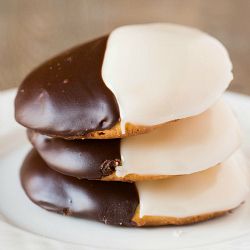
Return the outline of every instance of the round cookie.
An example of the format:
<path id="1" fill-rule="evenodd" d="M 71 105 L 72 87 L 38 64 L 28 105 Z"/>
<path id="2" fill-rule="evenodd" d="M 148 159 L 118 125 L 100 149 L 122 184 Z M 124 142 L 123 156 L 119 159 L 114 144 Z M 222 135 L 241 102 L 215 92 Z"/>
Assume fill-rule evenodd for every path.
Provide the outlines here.
<path id="1" fill-rule="evenodd" d="M 240 145 L 240 131 L 238 123 L 228 106 L 221 100 L 211 108 L 198 116 L 179 120 L 174 123 L 168 123 L 162 126 L 153 132 L 135 137 L 131 137 L 122 139 L 102 140 L 73 140 L 73 141 L 49 137 L 29 130 L 28 135 L 30 141 L 48 165 L 53 169 L 64 174 L 79 178 L 109 180 L 133 181 L 159 179 L 166 178 L 170 176 L 188 174 L 204 170 L 217 164 L 222 162 L 230 156 Z"/>
<path id="2" fill-rule="evenodd" d="M 26 127 L 47 135 L 72 139 L 89 138 L 104 139 L 125 137 L 149 132 L 161 124 L 172 121 L 200 114 L 216 102 L 232 80 L 232 66 L 226 50 L 220 42 L 199 30 L 178 25 L 170 24 L 146 24 L 126 26 L 114 30 L 111 34 L 71 49 L 46 62 L 37 68 L 26 77 L 19 88 L 15 102 L 15 116 L 17 121 Z"/>
<path id="3" fill-rule="evenodd" d="M 224 214 L 228 211 L 237 207 L 244 201 L 248 192 L 248 187 L 246 177 L 245 167 L 239 160 L 236 155 L 219 166 L 208 170 L 191 175 L 175 177 L 167 180 L 134 183 L 112 182 L 105 182 L 82 180 L 63 175 L 47 167 L 45 163 L 40 157 L 34 149 L 26 158 L 23 164 L 20 175 L 23 188 L 30 199 L 39 206 L 50 211 L 66 215 L 94 220 L 108 224 L 124 226 L 154 226 L 171 224 L 178 225 L 194 223 L 212 218 Z"/>

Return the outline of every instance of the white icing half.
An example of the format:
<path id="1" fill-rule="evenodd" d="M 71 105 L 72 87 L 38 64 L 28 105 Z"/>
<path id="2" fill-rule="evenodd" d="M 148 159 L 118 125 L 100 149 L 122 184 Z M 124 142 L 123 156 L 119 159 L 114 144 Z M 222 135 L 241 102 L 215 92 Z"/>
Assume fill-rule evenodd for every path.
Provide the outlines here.
<path id="1" fill-rule="evenodd" d="M 249 190 L 247 174 L 248 175 L 247 169 L 243 158 L 241 152 L 237 152 L 233 156 L 223 163 L 215 167 L 202 172 L 196 173 L 191 175 L 179 176 L 164 180 L 154 181 L 137 182 L 136 185 L 139 193 L 140 205 L 140 218 L 146 215 L 159 216 L 176 217 L 180 218 L 227 210 L 234 208 L 241 204 L 241 202 L 245 200 Z"/>
<path id="2" fill-rule="evenodd" d="M 147 125 L 154 125 L 199 114 L 211 106 L 221 95 L 228 86 L 233 77 L 231 72 L 232 65 L 227 52 L 223 45 L 216 39 L 196 29 L 174 24 L 159 23 L 157 24 L 151 24 L 124 26 L 114 30 L 109 37 L 102 67 L 102 76 L 105 83 L 115 95 L 118 102 L 123 123 L 129 122 L 134 124 Z"/>
<path id="3" fill-rule="evenodd" d="M 188 174 L 200 171 L 216 165 L 222 162 L 230 156 L 240 145 L 241 138 L 240 133 L 240 129 L 237 121 L 229 107 L 224 101 L 220 100 L 209 109 L 200 115 L 168 123 L 162 126 L 150 133 L 128 138 L 122 139 L 121 144 L 122 166 L 116 168 L 116 176 L 124 176 L 128 174 L 155 175 L 173 175 Z"/>

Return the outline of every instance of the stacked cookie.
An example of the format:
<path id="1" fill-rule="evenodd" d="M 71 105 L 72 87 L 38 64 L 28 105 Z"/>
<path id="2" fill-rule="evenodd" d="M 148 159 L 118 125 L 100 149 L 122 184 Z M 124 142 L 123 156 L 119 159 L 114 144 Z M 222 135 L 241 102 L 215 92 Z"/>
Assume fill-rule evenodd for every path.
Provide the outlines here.
<path id="1" fill-rule="evenodd" d="M 238 123 L 227 104 L 220 98 L 232 79 L 232 66 L 226 50 L 219 41 L 196 29 L 170 24 L 128 25 L 114 30 L 110 35 L 102 37 L 69 50 L 46 62 L 28 75 L 19 88 L 15 102 L 16 120 L 28 129 L 28 137 L 34 148 L 28 155 L 23 164 L 20 175 L 23 188 L 29 198 L 40 207 L 62 214 L 96 220 L 108 224 L 130 226 L 152 226 L 172 224 L 186 224 L 201 221 L 221 215 L 239 206 L 244 200 L 248 191 L 245 164 L 240 150 L 240 131 Z"/>

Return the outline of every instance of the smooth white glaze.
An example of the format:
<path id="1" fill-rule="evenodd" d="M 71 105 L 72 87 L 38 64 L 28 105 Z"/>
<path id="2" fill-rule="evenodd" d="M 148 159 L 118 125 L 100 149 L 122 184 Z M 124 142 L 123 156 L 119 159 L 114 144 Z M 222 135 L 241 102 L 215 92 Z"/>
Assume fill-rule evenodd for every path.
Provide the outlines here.
<path id="1" fill-rule="evenodd" d="M 216 165 L 222 162 L 226 159 L 240 146 L 241 138 L 239 125 L 230 108 L 222 99 L 209 109 L 200 115 L 168 123 L 150 133 L 144 134 L 139 136 L 126 138 L 121 140 L 121 146 L 122 166 L 116 168 L 116 176 L 124 176 L 128 174 L 155 175 L 173 175 L 188 174 L 200 171 Z"/>
<path id="2" fill-rule="evenodd" d="M 241 204 L 245 199 L 249 190 L 247 174 L 248 174 L 244 159 L 241 152 L 236 152 L 233 156 L 223 163 L 215 167 L 202 172 L 196 173 L 191 175 L 179 176 L 164 180 L 139 182 L 136 183 L 140 199 L 140 218 L 146 215 L 174 217 L 180 218 L 227 210 L 234 208 Z"/>
<path id="3" fill-rule="evenodd" d="M 121 27 L 114 30 L 110 35 L 108 40 L 102 68 L 102 76 L 105 83 L 115 95 L 119 105 L 121 116 L 122 124 L 129 122 L 134 124 L 147 125 L 154 125 L 199 114 L 211 106 L 221 95 L 228 86 L 233 77 L 231 72 L 232 65 L 227 52 L 223 45 L 219 41 L 205 33 L 193 28 L 183 26 L 174 24 L 163 23 L 153 24 L 133 25 Z"/>

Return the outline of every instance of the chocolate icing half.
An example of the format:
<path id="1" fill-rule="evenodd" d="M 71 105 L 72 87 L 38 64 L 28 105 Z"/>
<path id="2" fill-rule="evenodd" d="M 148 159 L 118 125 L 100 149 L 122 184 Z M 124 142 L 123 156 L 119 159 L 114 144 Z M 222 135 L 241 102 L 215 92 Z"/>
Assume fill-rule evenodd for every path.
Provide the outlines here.
<path id="1" fill-rule="evenodd" d="M 17 121 L 24 126 L 49 135 L 67 137 L 81 136 L 92 131 L 98 131 L 112 128 L 120 119 L 119 108 L 114 95 L 107 87 L 103 81 L 101 74 L 102 65 L 108 36 L 105 36 L 69 50 L 50 60 L 43 64 L 28 75 L 19 88 L 15 102 L 15 116 Z"/>
<path id="2" fill-rule="evenodd" d="M 100 221 L 106 224 L 130 226 L 135 226 L 135 224 L 132 220 L 139 202 L 139 198 L 135 184 L 119 182 L 108 182 L 81 180 L 61 174 L 48 168 L 45 162 L 40 157 L 36 151 L 32 150 L 27 156 L 23 164 L 20 175 L 22 185 L 28 197 L 39 206 L 47 210 L 62 214 Z"/>
<path id="3" fill-rule="evenodd" d="M 45 162 L 53 169 L 64 174 L 79 178 L 94 179 L 101 179 L 101 178 L 112 174 L 117 166 L 121 164 L 120 145 L 120 139 L 102 140 L 66 140 L 59 138 L 54 138 L 43 135 L 30 130 L 28 130 L 28 137 L 31 142 Z"/>

